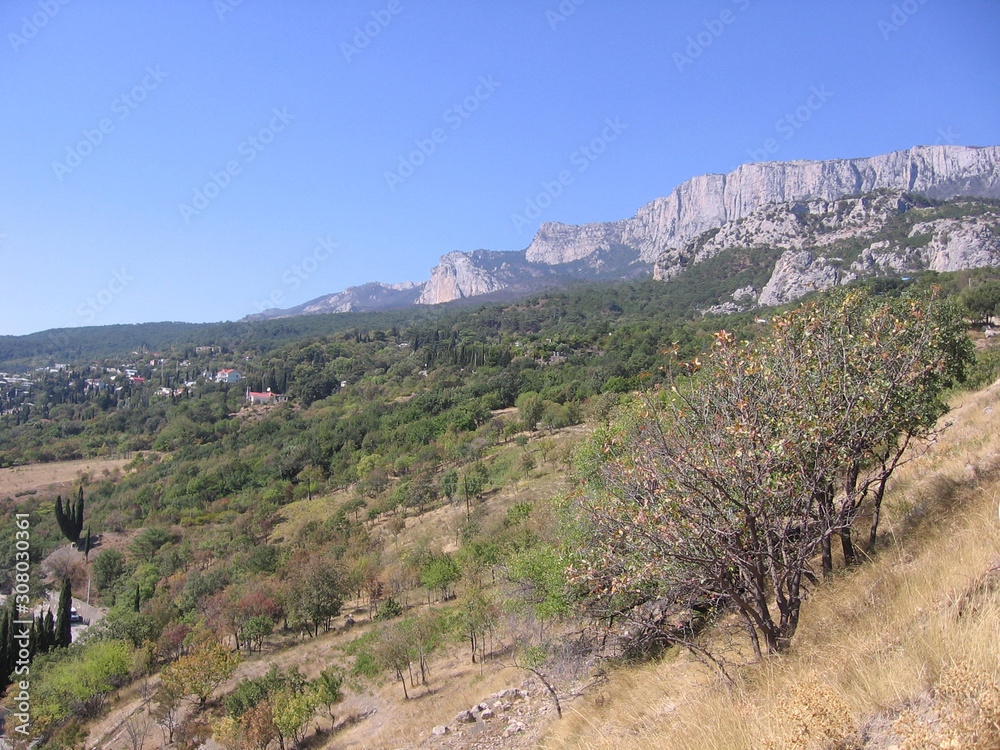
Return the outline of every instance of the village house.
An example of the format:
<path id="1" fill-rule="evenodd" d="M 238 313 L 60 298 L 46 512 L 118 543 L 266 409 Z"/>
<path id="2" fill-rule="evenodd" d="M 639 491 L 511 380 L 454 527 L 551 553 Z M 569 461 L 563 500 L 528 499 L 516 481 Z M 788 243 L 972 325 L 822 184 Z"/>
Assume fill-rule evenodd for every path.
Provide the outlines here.
<path id="1" fill-rule="evenodd" d="M 223 383 L 234 383 L 239 381 L 243 377 L 240 373 L 234 369 L 220 369 L 216 375 L 216 382 Z"/>
<path id="2" fill-rule="evenodd" d="M 247 389 L 247 402 L 253 405 L 260 404 L 266 404 L 279 403 L 284 401 L 285 397 L 281 394 L 274 393 L 269 390 L 265 392 L 254 392 Z"/>

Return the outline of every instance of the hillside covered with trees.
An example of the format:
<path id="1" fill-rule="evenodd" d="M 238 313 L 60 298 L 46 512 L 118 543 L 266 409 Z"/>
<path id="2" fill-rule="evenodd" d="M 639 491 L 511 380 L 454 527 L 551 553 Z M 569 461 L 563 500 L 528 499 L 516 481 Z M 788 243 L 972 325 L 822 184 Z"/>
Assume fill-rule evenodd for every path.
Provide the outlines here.
<path id="1" fill-rule="evenodd" d="M 708 269 L 701 289 L 651 281 L 576 288 L 475 308 L 261 322 L 252 334 L 234 330 L 164 331 L 135 349 L 79 359 L 60 349 L 42 370 L 11 371 L 0 390 L 0 465 L 6 468 L 83 458 L 119 458 L 122 466 L 79 477 L 69 488 L 27 488 L 5 499 L 0 551 L 13 560 L 19 547 L 15 512 L 31 519 L 32 602 L 41 601 L 43 577 L 69 581 L 78 600 L 86 590 L 107 615 L 78 641 L 36 654 L 32 666 L 32 730 L 52 749 L 77 747 L 110 714 L 135 703 L 126 718 L 175 747 L 197 747 L 211 736 L 225 748 L 322 746 L 319 717 L 332 747 L 352 725 L 334 707 L 394 686 L 403 702 L 443 690 L 442 659 L 480 670 L 503 667 L 539 681 L 554 700 L 608 660 L 651 658 L 682 646 L 735 685 L 740 660 L 712 645 L 706 634 L 735 617 L 748 660 L 789 653 L 813 592 L 880 550 L 880 510 L 895 471 L 934 438 L 955 388 L 978 388 L 996 379 L 998 357 L 982 338 L 975 352 L 966 331 L 996 314 L 1000 280 L 991 270 L 876 280 L 780 310 L 724 318 L 695 313 L 727 292 Z M 754 274 L 753 257 L 716 258 Z M 278 403 L 249 404 L 248 393 L 281 394 Z M 307 662 L 294 656 L 311 643 L 326 644 Z M 15 586 L 14 569 L 3 568 L 2 590 Z"/>

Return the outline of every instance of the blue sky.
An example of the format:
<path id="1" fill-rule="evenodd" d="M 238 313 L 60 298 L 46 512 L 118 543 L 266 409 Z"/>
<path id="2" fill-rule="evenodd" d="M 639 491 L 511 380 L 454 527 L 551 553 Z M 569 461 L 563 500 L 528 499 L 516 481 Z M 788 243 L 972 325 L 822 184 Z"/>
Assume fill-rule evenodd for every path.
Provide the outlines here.
<path id="1" fill-rule="evenodd" d="M 924 143 L 1000 144 L 1000 2 L 930 0 L 821 2 L 786 1 L 474 0 L 151 0 L 125 3 L 96 0 L 4 0 L 0 10 L 0 334 L 21 334 L 55 327 L 169 320 L 200 322 L 237 319 L 274 303 L 283 308 L 366 281 L 425 280 L 440 255 L 454 250 L 523 250 L 542 221 L 577 223 L 622 219 L 693 175 L 729 171 L 745 161 L 866 157 Z M 539 212 L 527 208 L 546 186 L 556 196 Z M 573 179 L 553 189 L 562 171 Z"/>

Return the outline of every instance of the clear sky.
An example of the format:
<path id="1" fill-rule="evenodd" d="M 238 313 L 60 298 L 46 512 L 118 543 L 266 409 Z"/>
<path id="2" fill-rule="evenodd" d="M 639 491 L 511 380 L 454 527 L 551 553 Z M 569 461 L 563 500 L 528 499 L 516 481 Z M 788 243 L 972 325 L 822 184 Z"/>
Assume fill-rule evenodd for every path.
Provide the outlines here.
<path id="1" fill-rule="evenodd" d="M 853 0 L 841 3 L 776 0 L 282 0 L 2 0 L 0 18 L 0 334 L 21 334 L 56 327 L 167 320 L 201 322 L 238 319 L 272 303 L 284 308 L 367 281 L 425 280 L 440 255 L 454 250 L 523 250 L 542 221 L 577 223 L 622 219 L 693 175 L 731 170 L 743 162 L 869 156 L 923 144 L 1000 144 L 1000 2 L 969 0 Z M 544 209 L 529 210 L 528 202 L 547 190 Z M 556 186 L 561 171 L 572 179 Z"/>

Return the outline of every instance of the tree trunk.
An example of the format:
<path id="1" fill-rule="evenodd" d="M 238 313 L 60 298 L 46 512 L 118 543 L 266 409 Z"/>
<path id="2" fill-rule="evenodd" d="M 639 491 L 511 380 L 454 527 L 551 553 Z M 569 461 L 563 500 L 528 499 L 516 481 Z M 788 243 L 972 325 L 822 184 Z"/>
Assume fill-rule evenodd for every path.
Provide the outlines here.
<path id="1" fill-rule="evenodd" d="M 832 574 L 833 567 L 831 538 L 833 531 L 833 508 L 832 483 L 826 482 L 818 492 L 817 497 L 817 504 L 819 512 L 819 517 L 824 526 L 824 533 L 821 544 L 822 564 L 824 576 L 828 576 Z"/>
<path id="2" fill-rule="evenodd" d="M 404 692 L 404 696 L 405 700 L 409 700 L 409 698 L 406 685 L 406 681 L 404 676 L 401 670 L 397 669 L 397 675 L 401 683 Z"/>
<path id="3" fill-rule="evenodd" d="M 873 502 L 873 514 L 867 548 L 868 553 L 873 555 L 877 537 L 877 530 L 880 518 L 880 511 L 886 485 L 889 477 L 884 475 L 879 483 Z"/>
<path id="4" fill-rule="evenodd" d="M 839 533 L 841 540 L 845 563 L 847 567 L 854 566 L 857 562 L 857 557 L 852 538 L 851 527 L 847 526 L 841 529 Z"/>
<path id="5" fill-rule="evenodd" d="M 746 612 L 741 612 L 747 624 L 747 628 L 750 636 L 754 651 L 755 657 L 759 663 L 762 659 L 762 655 L 759 636 L 752 620 Z"/>

